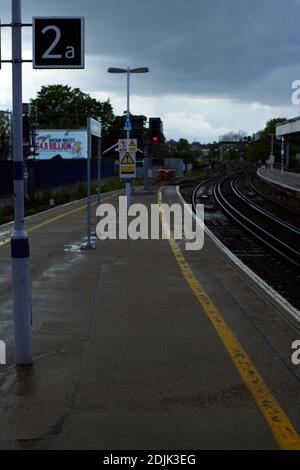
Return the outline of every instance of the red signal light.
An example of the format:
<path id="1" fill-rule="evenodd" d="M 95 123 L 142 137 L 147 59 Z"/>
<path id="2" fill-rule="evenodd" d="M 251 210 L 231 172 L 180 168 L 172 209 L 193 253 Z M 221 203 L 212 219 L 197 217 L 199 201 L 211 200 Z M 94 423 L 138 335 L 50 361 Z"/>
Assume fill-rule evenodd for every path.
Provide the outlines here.
<path id="1" fill-rule="evenodd" d="M 156 136 L 155 135 L 152 139 L 153 142 L 158 142 L 158 137 Z"/>

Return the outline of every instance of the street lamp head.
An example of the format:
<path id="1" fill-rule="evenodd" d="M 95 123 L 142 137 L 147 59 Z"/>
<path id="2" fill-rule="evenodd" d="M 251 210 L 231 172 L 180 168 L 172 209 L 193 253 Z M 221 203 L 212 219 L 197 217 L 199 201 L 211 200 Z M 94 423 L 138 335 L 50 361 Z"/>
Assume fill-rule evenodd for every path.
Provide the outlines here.
<path id="1" fill-rule="evenodd" d="M 131 73 L 145 73 L 149 72 L 149 68 L 145 67 L 136 68 L 132 69 L 128 69 L 113 67 L 111 67 L 107 69 L 108 73 L 127 73 L 128 71 Z"/>
<path id="2" fill-rule="evenodd" d="M 130 69 L 130 73 L 145 73 L 149 72 L 149 68 L 147 67 L 142 67 L 138 68 Z"/>
<path id="3" fill-rule="evenodd" d="M 119 68 L 111 67 L 107 69 L 108 73 L 127 73 L 127 69 Z"/>

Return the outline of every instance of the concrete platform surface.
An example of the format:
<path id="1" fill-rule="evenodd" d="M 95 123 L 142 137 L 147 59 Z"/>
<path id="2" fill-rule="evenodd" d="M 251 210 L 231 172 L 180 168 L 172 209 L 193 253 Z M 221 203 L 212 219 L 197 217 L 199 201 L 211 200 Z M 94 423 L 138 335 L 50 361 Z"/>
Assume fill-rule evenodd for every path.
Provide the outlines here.
<path id="1" fill-rule="evenodd" d="M 300 174 L 291 172 L 284 171 L 283 176 L 280 170 L 276 169 L 271 170 L 263 167 L 258 169 L 258 176 L 264 178 L 273 183 L 284 188 L 290 189 L 294 191 L 300 192 Z"/>
<path id="2" fill-rule="evenodd" d="M 109 240 L 97 242 L 97 249 L 82 252 L 80 245 L 84 241 L 85 223 L 84 202 L 79 202 L 30 218 L 27 224 L 30 233 L 32 273 L 34 366 L 15 369 L 14 358 L 9 249 L 8 239 L 10 227 L 0 228 L 0 337 L 8 345 L 8 364 L 0 367 L 0 449 L 255 449 L 300 448 L 300 397 L 299 390 L 300 368 L 291 363 L 291 343 L 300 337 L 299 326 L 246 279 L 207 238 L 201 251 L 184 251 L 184 240 L 170 246 L 169 240 Z M 136 193 L 132 202 L 157 203 L 157 195 L 154 190 L 151 195 Z M 163 200 L 168 203 L 179 202 L 173 193 L 164 195 Z M 103 195 L 103 201 L 117 203 L 117 194 Z M 259 404 L 260 396 L 266 389 L 269 396 Z M 95 204 L 92 218 L 95 225 Z"/>

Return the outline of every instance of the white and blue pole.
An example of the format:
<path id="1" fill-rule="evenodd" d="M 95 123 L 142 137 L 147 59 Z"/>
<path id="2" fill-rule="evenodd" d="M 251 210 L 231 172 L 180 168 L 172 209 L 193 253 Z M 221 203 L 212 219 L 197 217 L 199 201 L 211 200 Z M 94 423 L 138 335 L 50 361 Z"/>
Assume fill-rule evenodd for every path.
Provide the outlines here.
<path id="1" fill-rule="evenodd" d="M 127 68 L 127 126 L 129 125 L 130 121 L 130 68 Z M 129 208 L 131 204 L 131 184 L 130 180 L 125 179 L 125 189 L 127 204 L 127 208 Z M 130 129 L 131 128 L 127 127 L 126 132 L 126 136 L 127 142 L 129 142 L 130 136 Z"/>
<path id="2" fill-rule="evenodd" d="M 28 236 L 24 228 L 24 182 L 23 149 L 22 108 L 22 71 L 21 0 L 12 0 L 12 86 L 13 94 L 12 98 L 13 104 L 12 116 L 13 136 L 12 142 L 13 146 L 14 202 L 14 229 L 11 238 L 12 282 L 13 307 L 15 335 L 16 361 L 17 365 L 32 364 L 32 325 L 30 269 L 29 256 L 29 243 Z"/>

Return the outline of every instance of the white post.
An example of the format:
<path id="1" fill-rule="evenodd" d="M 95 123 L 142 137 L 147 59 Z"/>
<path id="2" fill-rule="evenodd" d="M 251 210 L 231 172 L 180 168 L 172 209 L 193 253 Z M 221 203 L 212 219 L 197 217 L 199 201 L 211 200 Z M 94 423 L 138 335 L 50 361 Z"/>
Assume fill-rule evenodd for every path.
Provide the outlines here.
<path id="1" fill-rule="evenodd" d="M 12 0 L 12 100 L 13 108 L 12 117 L 13 139 L 13 158 L 14 180 L 14 229 L 11 238 L 12 280 L 13 305 L 16 349 L 16 363 L 19 365 L 32 364 L 32 325 L 31 292 L 29 253 L 29 245 L 28 236 L 24 228 L 24 183 L 23 150 L 22 107 L 22 57 L 21 16 L 21 0 Z"/>
<path id="2" fill-rule="evenodd" d="M 288 142 L 286 145 L 286 167 L 288 168 L 290 163 L 289 159 L 290 155 L 290 146 Z"/>
<path id="3" fill-rule="evenodd" d="M 271 156 L 271 161 L 270 168 L 272 172 L 273 170 L 273 164 L 272 162 L 274 158 L 274 134 L 271 134 L 271 153 L 270 158 Z"/>
<path id="4" fill-rule="evenodd" d="M 97 206 L 101 205 L 100 204 L 100 200 L 101 184 L 101 162 L 102 158 L 101 149 L 101 138 L 98 138 L 97 160 Z"/>
<path id="5" fill-rule="evenodd" d="M 130 118 L 130 68 L 127 68 L 127 122 L 129 122 Z M 128 140 L 130 137 L 130 132 L 127 128 L 126 137 Z"/>
<path id="6" fill-rule="evenodd" d="M 129 123 L 130 117 L 130 68 L 127 68 L 127 123 Z M 127 200 L 127 208 L 129 208 L 131 203 L 130 199 L 131 193 L 131 185 L 130 180 L 126 180 L 125 183 L 125 189 Z M 130 137 L 130 132 L 128 128 L 126 131 L 126 137 L 128 141 Z"/>
<path id="7" fill-rule="evenodd" d="M 282 137 L 281 154 L 281 176 L 285 175 L 284 174 L 284 137 Z"/>
<path id="8" fill-rule="evenodd" d="M 91 154 L 92 148 L 91 137 L 90 120 L 91 119 L 87 118 L 87 129 L 88 145 L 87 166 L 87 249 L 91 248 Z"/>

